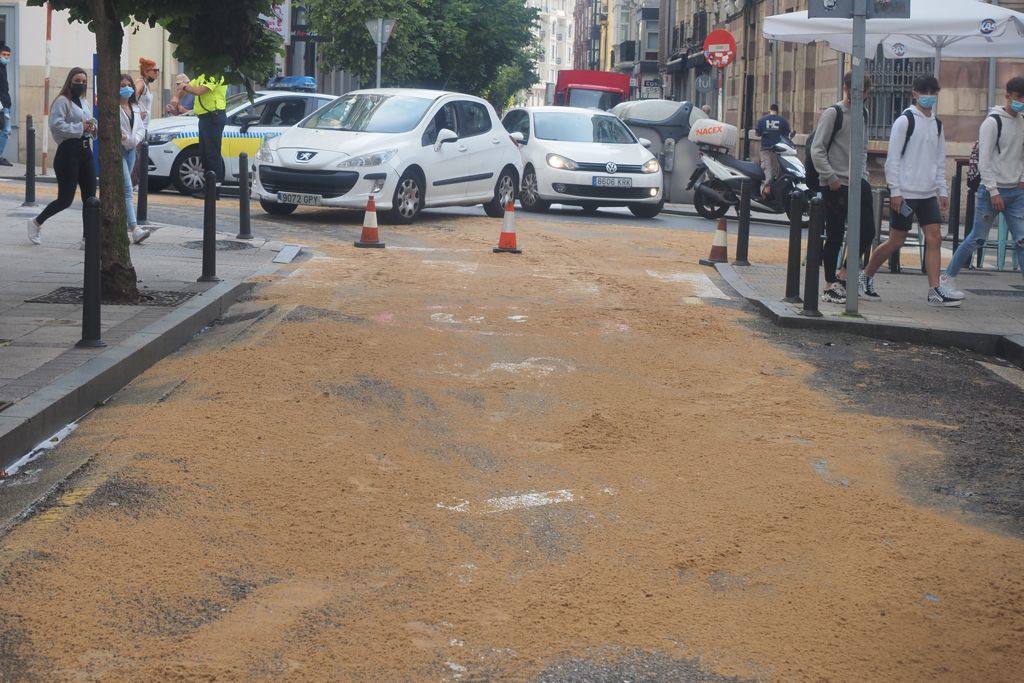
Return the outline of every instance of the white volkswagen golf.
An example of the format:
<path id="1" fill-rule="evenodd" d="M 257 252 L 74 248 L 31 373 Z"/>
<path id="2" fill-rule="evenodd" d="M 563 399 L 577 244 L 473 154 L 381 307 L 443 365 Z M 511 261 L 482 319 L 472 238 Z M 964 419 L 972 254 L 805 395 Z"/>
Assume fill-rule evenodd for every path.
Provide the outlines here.
<path id="1" fill-rule="evenodd" d="M 554 203 L 580 206 L 589 213 L 602 206 L 626 206 L 637 217 L 650 218 L 659 214 L 664 204 L 662 170 L 658 160 L 647 148 L 649 141 L 637 138 L 615 115 L 598 110 L 559 106 L 514 108 L 504 116 L 503 125 L 520 146 L 524 165 L 519 203 L 528 211 L 545 211 Z"/>
<path id="2" fill-rule="evenodd" d="M 371 193 L 377 197 L 377 207 L 393 222 L 410 224 L 424 207 L 483 204 L 488 217 L 502 217 L 506 203 L 515 200 L 523 167 L 519 151 L 488 102 L 472 96 L 440 91 L 401 89 L 373 89 L 346 94 L 273 139 L 267 140 L 256 155 L 252 194 L 269 214 L 288 215 L 299 205 L 326 206 L 363 210 Z"/>

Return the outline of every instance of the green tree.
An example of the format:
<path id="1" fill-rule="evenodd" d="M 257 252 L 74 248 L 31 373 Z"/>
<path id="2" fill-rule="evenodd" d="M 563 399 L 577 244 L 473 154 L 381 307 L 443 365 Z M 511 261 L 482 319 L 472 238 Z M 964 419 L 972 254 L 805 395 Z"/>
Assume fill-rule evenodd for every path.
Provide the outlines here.
<path id="1" fill-rule="evenodd" d="M 525 0 L 307 0 L 311 24 L 327 42 L 321 43 L 324 63 L 353 73 L 364 83 L 374 83 L 376 56 L 373 40 L 365 27 L 366 20 L 379 17 L 395 18 L 399 21 L 384 54 L 382 68 L 384 85 L 441 88 L 482 95 L 495 85 L 503 66 L 516 66 L 514 73 L 521 73 L 524 56 L 534 45 L 533 29 L 537 20 L 537 9 L 525 7 Z"/>
<path id="2" fill-rule="evenodd" d="M 540 81 L 536 69 L 536 63 L 541 54 L 541 47 L 535 46 L 520 53 L 513 62 L 499 67 L 497 75 L 492 84 L 485 89 L 483 96 L 488 99 L 499 113 L 514 104 L 514 98 L 516 94 L 531 87 Z"/>
<path id="3" fill-rule="evenodd" d="M 120 126 L 117 92 L 119 88 L 122 43 L 125 29 L 136 30 L 140 25 L 161 26 L 167 30 L 170 41 L 176 45 L 174 56 L 205 73 L 222 74 L 231 82 L 244 83 L 251 92 L 251 78 L 261 78 L 272 73 L 274 57 L 281 49 L 280 37 L 270 31 L 260 17 L 271 13 L 272 0 L 49 0 L 53 9 L 70 11 L 70 21 L 87 24 L 96 37 L 98 103 L 101 221 L 102 248 L 101 264 L 104 299 L 135 302 L 139 297 L 136 273 L 130 257 L 123 197 Z M 28 0 L 29 5 L 42 6 L 46 0 Z"/>

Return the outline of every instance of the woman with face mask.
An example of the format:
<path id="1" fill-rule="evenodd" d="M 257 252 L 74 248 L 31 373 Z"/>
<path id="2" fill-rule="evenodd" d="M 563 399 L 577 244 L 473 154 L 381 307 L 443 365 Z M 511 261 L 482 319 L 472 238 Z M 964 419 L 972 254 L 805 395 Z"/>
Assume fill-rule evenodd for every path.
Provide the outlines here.
<path id="1" fill-rule="evenodd" d="M 76 188 L 80 189 L 82 201 L 95 196 L 97 174 L 90 143 L 97 133 L 97 124 L 91 113 L 86 93 L 88 79 L 85 69 L 77 67 L 71 70 L 59 94 L 51 106 L 49 120 L 50 131 L 58 146 L 53 163 L 53 167 L 58 183 L 58 197 L 52 202 L 36 217 L 28 220 L 28 238 L 34 244 L 41 244 L 40 233 L 45 220 L 71 206 L 74 199 Z M 80 246 L 84 249 L 84 238 Z"/>
<path id="2" fill-rule="evenodd" d="M 145 139 L 145 127 L 139 106 L 136 99 L 134 84 L 130 76 L 122 74 L 120 84 L 120 123 L 123 163 L 126 216 L 130 238 L 134 244 L 139 244 L 150 236 L 150 232 L 138 226 L 135 210 L 132 177 L 132 173 L 137 157 L 137 146 Z"/>

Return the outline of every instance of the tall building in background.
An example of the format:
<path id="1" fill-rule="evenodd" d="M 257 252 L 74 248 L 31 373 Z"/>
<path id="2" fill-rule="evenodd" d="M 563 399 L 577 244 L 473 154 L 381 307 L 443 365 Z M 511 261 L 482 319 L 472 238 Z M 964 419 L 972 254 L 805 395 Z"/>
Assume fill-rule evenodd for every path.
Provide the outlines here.
<path id="1" fill-rule="evenodd" d="M 536 66 L 540 81 L 527 94 L 527 105 L 543 105 L 549 102 L 552 98 L 558 70 L 572 68 L 574 40 L 574 0 L 527 0 L 527 5 L 540 11 L 537 31 L 538 41 L 543 51 Z"/>
<path id="2" fill-rule="evenodd" d="M 573 65 L 575 69 L 594 70 L 605 70 L 610 64 L 610 45 L 608 39 L 608 0 L 576 0 L 573 10 L 576 38 L 574 42 Z M 604 58 L 607 49 L 607 59 Z"/>
<path id="3" fill-rule="evenodd" d="M 662 83 L 659 71 L 659 0 L 609 0 L 608 33 L 611 46 L 610 70 L 629 75 L 631 80 L 631 99 L 654 99 L 662 97 Z"/>

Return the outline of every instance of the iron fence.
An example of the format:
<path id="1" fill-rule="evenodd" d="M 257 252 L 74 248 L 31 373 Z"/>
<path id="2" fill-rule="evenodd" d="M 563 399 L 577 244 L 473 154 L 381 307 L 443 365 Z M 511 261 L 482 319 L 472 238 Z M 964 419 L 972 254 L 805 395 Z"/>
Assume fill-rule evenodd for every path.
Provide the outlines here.
<path id="1" fill-rule="evenodd" d="M 882 56 L 881 46 L 874 59 L 865 61 L 866 73 L 872 80 L 872 88 L 867 101 L 868 113 L 868 136 L 873 139 L 888 139 L 892 124 L 902 111 L 912 103 L 912 84 L 918 76 L 933 74 L 934 60 L 927 58 L 905 59 L 889 59 Z"/>

